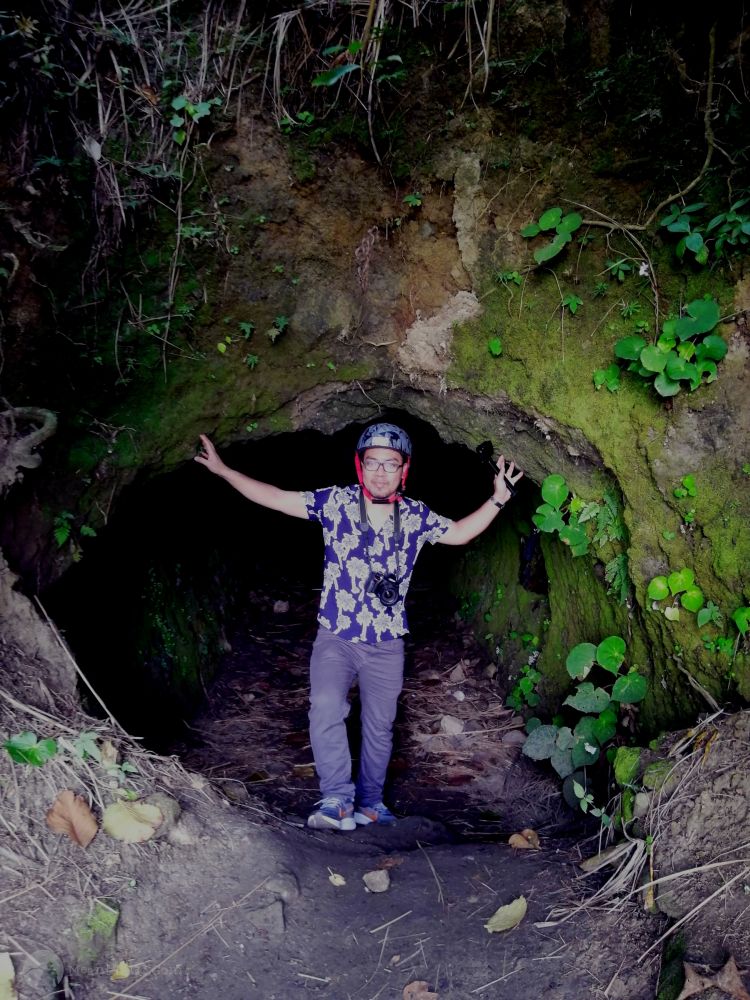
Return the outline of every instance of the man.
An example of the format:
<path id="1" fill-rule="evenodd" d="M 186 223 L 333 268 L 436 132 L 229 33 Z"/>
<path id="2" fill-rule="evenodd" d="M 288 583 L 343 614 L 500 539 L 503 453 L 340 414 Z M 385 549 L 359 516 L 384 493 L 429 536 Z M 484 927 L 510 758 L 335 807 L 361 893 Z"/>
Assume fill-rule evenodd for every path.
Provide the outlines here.
<path id="1" fill-rule="evenodd" d="M 488 527 L 512 495 L 511 487 L 524 474 L 499 456 L 493 495 L 473 513 L 456 522 L 440 516 L 421 503 L 403 496 L 412 453 L 410 437 L 394 424 L 378 423 L 363 430 L 354 456 L 359 485 L 304 492 L 287 491 L 251 478 L 224 465 L 207 437 L 201 434 L 202 450 L 196 459 L 252 501 L 294 517 L 319 521 L 322 527 L 325 545 L 323 586 L 318 617 L 319 627 L 311 658 L 310 737 L 322 797 L 307 822 L 311 828 L 347 830 L 371 823 L 390 825 L 396 820 L 381 798 L 392 747 L 392 729 L 403 678 L 403 637 L 408 629 L 403 605 L 417 556 L 424 542 L 465 545 Z M 355 677 L 359 683 L 362 731 L 360 764 L 356 785 L 352 782 L 351 759 L 345 724 L 350 709 L 347 696 Z"/>

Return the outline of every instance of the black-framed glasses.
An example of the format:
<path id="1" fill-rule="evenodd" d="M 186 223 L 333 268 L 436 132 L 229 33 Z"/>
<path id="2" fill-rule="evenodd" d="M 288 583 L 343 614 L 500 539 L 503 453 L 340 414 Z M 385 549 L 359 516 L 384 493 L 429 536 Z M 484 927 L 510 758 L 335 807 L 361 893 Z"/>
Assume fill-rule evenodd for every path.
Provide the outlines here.
<path id="1" fill-rule="evenodd" d="M 380 462 L 373 458 L 367 457 L 362 462 L 364 469 L 370 472 L 376 472 L 382 467 L 386 473 L 392 474 L 397 472 L 404 466 L 397 459 L 390 459 Z"/>

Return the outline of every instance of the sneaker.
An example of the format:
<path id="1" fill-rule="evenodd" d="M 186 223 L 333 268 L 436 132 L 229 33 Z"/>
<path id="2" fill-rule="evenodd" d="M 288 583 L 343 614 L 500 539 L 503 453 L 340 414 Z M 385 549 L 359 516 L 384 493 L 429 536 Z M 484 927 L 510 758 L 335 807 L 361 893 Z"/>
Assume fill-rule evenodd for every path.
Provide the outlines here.
<path id="1" fill-rule="evenodd" d="M 384 826 L 394 825 L 397 821 L 396 817 L 389 810 L 382 801 L 372 805 L 364 806 L 360 805 L 354 813 L 354 819 L 356 824 L 363 825 L 374 823 Z"/>
<path id="2" fill-rule="evenodd" d="M 320 807 L 308 817 L 307 826 L 316 829 L 336 829 L 348 831 L 356 828 L 353 803 L 351 799 L 347 799 L 337 796 L 327 796 L 315 804 Z"/>

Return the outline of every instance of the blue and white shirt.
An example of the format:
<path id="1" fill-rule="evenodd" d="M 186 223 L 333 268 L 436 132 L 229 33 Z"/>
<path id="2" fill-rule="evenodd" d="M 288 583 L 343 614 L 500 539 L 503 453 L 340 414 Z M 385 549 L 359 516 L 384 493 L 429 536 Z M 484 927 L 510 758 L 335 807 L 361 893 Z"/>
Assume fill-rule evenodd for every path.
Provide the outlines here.
<path id="1" fill-rule="evenodd" d="M 404 497 L 399 503 L 401 532 L 397 563 L 394 541 L 394 525 L 392 516 L 377 530 L 368 524 L 366 545 L 360 523 L 360 486 L 339 487 L 335 486 L 302 493 L 309 519 L 319 521 L 322 527 L 325 547 L 323 585 L 317 622 L 325 628 L 353 642 L 374 643 L 403 636 L 408 630 L 404 602 L 418 553 L 426 542 L 433 544 L 443 537 L 453 522 L 433 512 L 421 502 Z M 392 575 L 398 579 L 401 598 L 394 606 L 385 606 L 375 594 L 364 593 L 371 572 Z"/>

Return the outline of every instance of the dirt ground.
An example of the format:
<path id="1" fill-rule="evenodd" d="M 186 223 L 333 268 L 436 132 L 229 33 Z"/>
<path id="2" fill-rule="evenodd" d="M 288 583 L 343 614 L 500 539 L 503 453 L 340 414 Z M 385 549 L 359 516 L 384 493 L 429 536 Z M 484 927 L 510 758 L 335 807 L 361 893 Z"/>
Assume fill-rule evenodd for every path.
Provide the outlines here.
<path id="1" fill-rule="evenodd" d="M 178 1000 L 279 1000 L 318 995 L 332 1000 L 513 998 L 531 996 L 636 1000 L 654 999 L 665 962 L 660 937 L 670 927 L 667 916 L 645 912 L 637 882 L 580 907 L 604 881 L 602 873 L 583 878 L 577 862 L 598 850 L 597 834 L 564 806 L 557 781 L 519 754 L 519 721 L 505 706 L 488 658 L 455 620 L 446 628 L 443 608 L 417 608 L 388 793 L 400 820 L 394 829 L 323 833 L 305 828 L 305 817 L 318 796 L 306 731 L 306 661 L 315 628 L 310 596 L 254 594 L 206 705 L 179 750 L 184 764 L 137 749 L 106 723 L 93 723 L 69 707 L 62 718 L 1 698 L 2 733 L 28 727 L 68 741 L 89 726 L 101 744 L 109 739 L 138 769 L 125 784 L 140 796 L 157 790 L 177 799 L 183 811 L 165 835 L 140 844 L 118 843 L 100 831 L 86 850 L 47 828 L 43 815 L 63 786 L 89 794 L 95 814 L 118 789 L 61 753 L 39 769 L 0 764 L 0 951 L 11 956 L 19 1000 L 57 996 L 83 1000 Z M 527 914 L 512 930 L 490 933 L 484 926 L 497 909 L 523 896 Z M 530 826 L 540 835 L 540 850 L 514 850 L 506 844 L 509 833 Z M 704 911 L 684 956 L 700 962 L 700 940 L 710 919 Z M 384 892 L 368 891 L 363 875 L 387 871 L 389 886 Z M 449 714 L 462 724 L 462 733 L 445 734 L 442 720 Z M 93 919 L 97 907 L 115 915 L 107 930 Z M 731 754 L 719 761 L 725 777 L 732 759 Z M 695 996 L 742 996 L 706 990 Z M 682 984 L 659 998 L 674 1000 Z"/>

